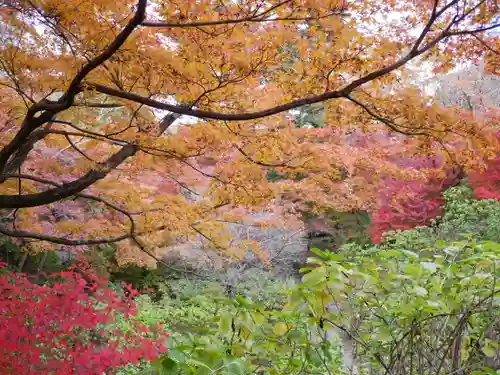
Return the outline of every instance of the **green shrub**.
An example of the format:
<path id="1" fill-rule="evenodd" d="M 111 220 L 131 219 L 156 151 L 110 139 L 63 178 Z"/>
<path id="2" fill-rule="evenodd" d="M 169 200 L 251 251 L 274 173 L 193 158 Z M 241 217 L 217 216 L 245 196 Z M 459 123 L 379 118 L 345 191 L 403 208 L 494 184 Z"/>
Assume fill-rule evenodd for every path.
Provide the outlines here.
<path id="1" fill-rule="evenodd" d="M 309 310 L 325 329 L 332 328 L 343 333 L 348 332 L 356 347 L 358 370 L 376 374 L 427 374 L 432 375 L 456 373 L 480 375 L 484 365 L 498 368 L 500 364 L 499 338 L 500 298 L 500 244 L 493 242 L 468 240 L 457 242 L 441 242 L 418 253 L 403 248 L 372 247 L 352 256 L 349 260 L 339 255 L 315 250 L 321 257 L 313 260 L 318 266 L 304 276 L 303 282 L 293 293 L 287 309 L 291 311 Z M 333 304 L 336 308 L 328 309 Z"/>
<path id="2" fill-rule="evenodd" d="M 446 205 L 444 214 L 427 227 L 387 233 L 382 245 L 363 245 L 354 242 L 344 245 L 338 254 L 312 249 L 317 256 L 309 260 L 314 267 L 307 267 L 301 284 L 273 279 L 269 272 L 255 268 L 214 273 L 208 280 L 190 279 L 165 280 L 159 287 L 163 296 L 156 301 L 144 295 L 138 297 L 138 319 L 147 324 L 165 323 L 169 331 L 169 353 L 153 363 L 121 370 L 120 375 L 144 373 L 191 375 L 212 374 L 334 374 L 338 375 L 354 369 L 361 374 L 394 375 L 495 374 L 490 368 L 500 368 L 500 318 L 500 203 L 492 200 L 474 200 L 469 189 L 459 185 L 445 192 Z M 347 359 L 350 354 L 353 358 L 349 365 Z"/>
<path id="3" fill-rule="evenodd" d="M 260 366 L 264 369 L 269 366 L 267 374 L 282 374 L 288 368 L 289 373 L 297 372 L 301 367 L 303 375 L 317 373 L 324 364 L 308 340 L 313 332 L 302 320 L 302 314 L 281 312 L 288 294 L 284 284 L 276 283 L 281 287 L 271 287 L 271 282 L 264 282 L 263 290 L 255 291 L 255 280 L 248 280 L 246 285 L 240 285 L 239 292 L 248 292 L 246 298 L 238 294 L 234 299 L 228 298 L 225 286 L 218 281 L 182 280 L 169 280 L 162 286 L 163 296 L 159 301 L 153 301 L 147 294 L 136 297 L 138 309 L 136 319 L 149 325 L 164 323 L 169 331 L 169 355 L 159 360 L 155 367 L 150 367 L 146 364 L 121 370 L 117 374 L 121 375 L 141 373 L 158 370 L 158 366 L 174 366 L 169 360 L 175 361 L 176 372 L 169 372 L 179 374 L 249 374 Z M 339 346 L 324 343 L 319 345 L 322 355 L 332 368 L 340 368 L 341 359 Z M 256 302 L 267 302 L 267 307 Z M 220 369 L 211 373 L 208 368 L 212 370 Z"/>
<path id="4" fill-rule="evenodd" d="M 421 375 L 437 375 L 455 373 L 480 375 L 490 373 L 484 366 L 497 366 L 499 329 L 495 325 L 500 319 L 500 244 L 489 241 L 468 241 L 448 242 L 442 241 L 418 253 L 404 248 L 397 249 L 384 246 L 366 248 L 347 259 L 338 254 L 314 250 L 318 257 L 309 259 L 316 266 L 305 269 L 302 283 L 287 291 L 287 304 L 282 308 L 268 309 L 250 299 L 238 295 L 233 299 L 227 298 L 223 285 L 214 281 L 203 283 L 184 280 L 170 283 L 165 289 L 162 299 L 156 302 L 146 295 L 138 297 L 138 319 L 151 325 L 161 322 L 167 325 L 170 336 L 168 341 L 169 353 L 151 364 L 124 370 L 119 375 L 140 373 L 173 374 L 340 374 L 344 373 L 341 343 L 345 352 L 349 343 L 353 345 L 353 365 L 359 373 L 405 375 L 409 373 Z"/>

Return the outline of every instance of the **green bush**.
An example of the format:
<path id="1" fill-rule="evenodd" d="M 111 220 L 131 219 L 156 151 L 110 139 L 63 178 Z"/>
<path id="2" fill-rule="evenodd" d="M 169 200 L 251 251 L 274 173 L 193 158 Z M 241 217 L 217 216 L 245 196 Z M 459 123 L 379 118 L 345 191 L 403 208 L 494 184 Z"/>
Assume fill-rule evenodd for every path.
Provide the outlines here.
<path id="1" fill-rule="evenodd" d="M 354 370 L 361 374 L 392 375 L 496 374 L 491 368 L 500 368 L 500 280 L 500 203 L 492 200 L 474 200 L 469 189 L 459 185 L 445 192 L 446 205 L 444 214 L 429 226 L 387 233 L 382 245 L 363 245 L 354 242 L 344 245 L 338 254 L 312 249 L 317 257 L 308 259 L 312 266 L 300 270 L 305 273 L 300 284 L 272 279 L 267 271 L 254 269 L 215 273 L 208 280 L 190 279 L 165 280 L 159 287 L 163 296 L 156 301 L 144 295 L 138 297 L 138 319 L 148 324 L 164 323 L 169 329 L 169 353 L 153 363 L 121 370 L 120 375 L 145 373 L 191 375 L 214 374 L 329 374 L 342 374 Z"/>
<path id="2" fill-rule="evenodd" d="M 420 375 L 463 374 L 494 374 L 486 366 L 495 367 L 499 365 L 498 349 L 500 301 L 500 243 L 470 240 L 451 242 L 441 241 L 419 253 L 403 248 L 372 247 L 369 252 L 362 252 L 347 259 L 337 254 L 313 250 L 318 256 L 309 260 L 314 267 L 305 269 L 302 283 L 287 291 L 287 304 L 281 308 L 267 309 L 249 298 L 238 296 L 232 299 L 226 297 L 224 286 L 216 282 L 200 282 L 178 281 L 166 286 L 162 299 L 156 302 L 146 295 L 138 297 L 138 319 L 148 324 L 165 323 L 169 331 L 169 353 L 151 364 L 122 370 L 119 375 L 142 373 L 159 374 L 341 374 L 347 371 L 343 365 L 341 345 L 353 344 L 352 365 L 359 373 L 405 375 L 411 373 Z"/>
<path id="3" fill-rule="evenodd" d="M 164 323 L 169 332 L 169 354 L 154 364 L 122 369 L 117 374 L 121 375 L 153 372 L 163 368 L 163 374 L 248 374 L 260 367 L 269 374 L 297 373 L 300 368 L 303 374 L 315 374 L 324 366 L 323 359 L 332 368 L 340 368 L 341 360 L 339 347 L 326 342 L 317 344 L 323 356 L 319 357 L 309 340 L 313 333 L 308 325 L 302 322 L 302 314 L 281 311 L 288 294 L 284 284 L 279 288 L 269 286 L 257 291 L 252 289 L 253 281 L 248 281 L 247 285 L 240 285 L 239 292 L 249 292 L 245 298 L 238 294 L 234 299 L 228 298 L 225 286 L 217 281 L 208 281 L 170 280 L 161 287 L 164 296 L 158 301 L 153 301 L 148 295 L 140 295 L 136 300 L 138 308 L 137 319 L 149 325 Z M 256 302 L 267 302 L 267 307 Z M 170 366 L 176 370 L 168 373 Z"/>
<path id="4" fill-rule="evenodd" d="M 309 310 L 317 320 L 322 321 L 324 329 L 331 328 L 348 334 L 356 346 L 358 370 L 378 374 L 446 374 L 455 373 L 468 374 L 474 371 L 476 375 L 485 371 L 482 366 L 500 367 L 500 356 L 498 340 L 500 333 L 498 326 L 500 315 L 500 244 L 488 241 L 477 242 L 468 240 L 457 242 L 439 241 L 436 246 L 428 248 L 418 254 L 405 248 L 372 247 L 369 252 L 361 252 L 348 260 L 339 255 L 316 251 L 324 260 L 319 258 L 312 261 L 319 265 L 304 276 L 303 283 L 292 294 L 292 298 L 287 308 L 292 311 Z M 333 304 L 337 308 L 327 309 Z"/>

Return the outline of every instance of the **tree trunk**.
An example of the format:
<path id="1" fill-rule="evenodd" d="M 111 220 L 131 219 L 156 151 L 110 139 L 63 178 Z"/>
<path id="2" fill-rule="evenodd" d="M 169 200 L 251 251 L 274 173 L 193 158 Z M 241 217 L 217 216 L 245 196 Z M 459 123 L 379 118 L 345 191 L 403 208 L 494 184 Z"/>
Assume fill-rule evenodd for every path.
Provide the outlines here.
<path id="1" fill-rule="evenodd" d="M 28 253 L 26 252 L 24 252 L 19 261 L 18 266 L 19 271 L 22 272 L 25 265 L 26 261 L 28 257 Z"/>
<path id="2" fill-rule="evenodd" d="M 46 261 L 48 254 L 48 252 L 44 252 L 37 268 L 37 272 L 41 272 L 42 271 Z"/>

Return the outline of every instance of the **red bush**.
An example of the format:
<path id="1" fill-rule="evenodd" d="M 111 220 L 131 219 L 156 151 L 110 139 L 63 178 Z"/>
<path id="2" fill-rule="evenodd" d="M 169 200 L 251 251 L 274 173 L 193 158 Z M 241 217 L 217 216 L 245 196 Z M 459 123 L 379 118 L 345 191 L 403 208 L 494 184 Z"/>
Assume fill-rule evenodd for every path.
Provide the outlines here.
<path id="1" fill-rule="evenodd" d="M 461 178 L 461 172 L 457 169 L 450 169 L 445 178 L 431 178 L 424 182 L 420 181 L 411 181 L 391 179 L 386 180 L 381 189 L 380 205 L 377 211 L 371 217 L 372 223 L 369 229 L 371 238 L 373 243 L 381 243 L 383 233 L 392 230 L 401 230 L 414 228 L 418 226 L 428 225 L 433 218 L 442 214 L 442 204 L 444 203 L 442 193 L 445 189 L 459 182 Z"/>
<path id="2" fill-rule="evenodd" d="M 474 191 L 475 195 L 477 199 L 495 199 L 500 201 L 500 157 L 495 160 L 490 162 L 485 172 L 476 172 L 469 174 L 468 179 L 469 185 Z"/>
<path id="3" fill-rule="evenodd" d="M 153 332 L 137 322 L 131 323 L 133 328 L 128 333 L 110 329 L 110 325 L 118 314 L 123 314 L 126 319 L 135 314 L 135 305 L 132 299 L 136 292 L 126 285 L 126 291 L 114 291 L 106 286 L 105 282 L 94 277 L 84 277 L 75 269 L 49 276 L 50 283 L 40 286 L 31 282 L 28 275 L 6 271 L 2 264 L 0 279 L 0 374 L 5 375 L 74 375 L 101 375 L 109 372 L 113 368 L 131 363 L 135 365 L 140 359 L 149 360 L 166 350 L 163 345 L 166 334 L 160 326 Z"/>
<path id="4" fill-rule="evenodd" d="M 408 202 L 407 209 L 412 205 L 417 209 L 413 210 L 398 210 L 390 207 L 384 208 L 380 208 L 378 212 L 372 218 L 372 224 L 369 229 L 372 243 L 381 243 L 383 233 L 393 230 L 402 230 L 409 229 L 428 224 L 434 218 L 442 214 L 441 202 L 435 200 L 421 201 L 421 205 L 417 203 L 418 199 Z"/>
<path id="5" fill-rule="evenodd" d="M 500 201 L 500 154 L 499 152 L 496 158 L 488 161 L 485 170 L 471 173 L 468 176 L 468 180 L 469 186 L 473 189 L 477 199 L 495 199 Z M 500 142 L 500 132 L 498 132 L 497 137 Z"/>

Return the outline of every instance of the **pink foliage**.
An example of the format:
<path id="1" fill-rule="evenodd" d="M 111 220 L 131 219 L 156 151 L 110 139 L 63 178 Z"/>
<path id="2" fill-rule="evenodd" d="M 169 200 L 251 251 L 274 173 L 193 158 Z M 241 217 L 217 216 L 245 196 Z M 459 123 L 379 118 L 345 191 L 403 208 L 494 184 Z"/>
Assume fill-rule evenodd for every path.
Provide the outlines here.
<path id="1" fill-rule="evenodd" d="M 488 161 L 485 170 L 469 173 L 468 178 L 468 183 L 473 190 L 477 199 L 495 199 L 500 201 L 500 151 L 496 158 Z M 496 137 L 500 140 L 500 132 L 498 132 Z"/>
<path id="2" fill-rule="evenodd" d="M 109 329 L 117 314 L 123 314 L 126 320 L 135 314 L 135 305 L 132 298 L 137 292 L 125 285 L 126 292 L 117 292 L 106 287 L 104 281 L 92 276 L 83 277 L 77 269 L 50 275 L 51 285 L 37 285 L 31 282 L 26 274 L 12 273 L 2 267 L 0 278 L 0 373 L 7 375 L 47 375 L 51 374 L 66 375 L 100 375 L 109 373 L 112 368 L 125 365 L 129 363 L 136 364 L 140 359 L 149 360 L 167 350 L 162 346 L 167 333 L 160 326 L 153 332 L 137 322 L 130 321 L 132 328 L 127 332 Z"/>
<path id="3" fill-rule="evenodd" d="M 442 206 L 443 202 L 442 193 L 448 187 L 459 182 L 461 177 L 458 170 L 450 169 L 445 178 L 431 177 L 424 181 L 414 181 L 391 179 L 386 179 L 382 185 L 380 191 L 381 191 L 378 210 L 372 216 L 372 224 L 369 229 L 372 242 L 377 243 L 381 242 L 383 233 L 392 230 L 399 230 L 410 229 L 419 226 L 427 225 L 434 218 L 442 214 Z M 423 160 L 419 163 L 415 161 L 405 161 L 406 164 L 412 167 L 424 167 L 422 168 L 434 167 L 439 164 L 436 160 Z"/>
<path id="4" fill-rule="evenodd" d="M 386 179 L 380 185 L 380 194 L 378 207 L 372 215 L 372 225 L 370 229 L 372 241 L 378 244 L 382 239 L 382 234 L 388 230 L 408 229 L 427 224 L 435 217 L 441 215 L 443 201 L 441 193 L 450 186 L 459 182 L 462 176 L 458 169 L 447 169 L 445 177 L 434 176 L 424 181 L 416 181 L 400 179 Z M 473 189 L 477 199 L 495 199 L 500 200 L 500 151 L 494 160 L 485 160 L 486 168 L 480 171 L 481 161 L 468 166 L 469 171 L 467 177 L 469 186 Z M 392 160 L 403 169 L 419 170 L 421 169 L 438 170 L 444 166 L 444 155 L 425 158 L 420 157 L 410 158 L 403 155 L 394 155 Z M 500 110 L 496 107 L 489 107 L 483 106 L 480 111 L 474 113 L 475 119 L 483 124 L 482 131 L 496 138 L 500 143 L 500 132 L 495 130 L 500 118 Z M 474 155 L 478 150 L 472 149 L 460 139 L 448 145 L 452 149 L 457 150 L 455 157 L 460 157 L 460 150 L 464 149 L 465 161 L 468 155 Z M 463 116 L 470 116 L 470 112 L 464 111 Z M 472 173 L 469 169 L 475 169 Z"/>
<path id="5" fill-rule="evenodd" d="M 475 195 L 477 199 L 495 199 L 500 201 L 500 156 L 494 160 L 490 161 L 485 171 L 483 172 L 476 172 L 469 174 L 468 178 L 469 184 L 474 191 Z"/>
<path id="6" fill-rule="evenodd" d="M 388 207 L 381 207 L 372 218 L 372 224 L 369 229 L 372 242 L 376 243 L 380 243 L 382 239 L 382 234 L 391 230 L 404 230 L 428 224 L 430 220 L 438 216 L 442 213 L 441 202 L 437 200 L 419 201 L 418 197 L 401 202 L 399 209 Z"/>

